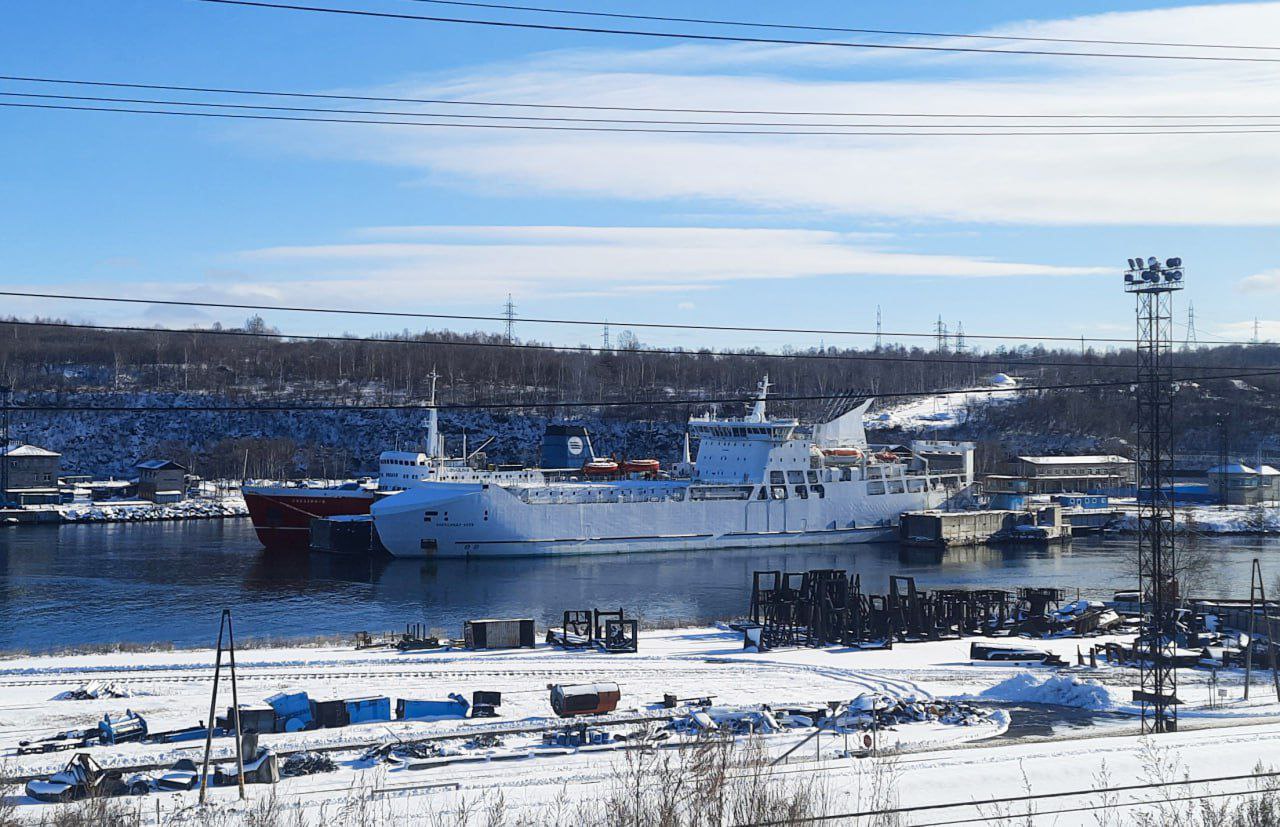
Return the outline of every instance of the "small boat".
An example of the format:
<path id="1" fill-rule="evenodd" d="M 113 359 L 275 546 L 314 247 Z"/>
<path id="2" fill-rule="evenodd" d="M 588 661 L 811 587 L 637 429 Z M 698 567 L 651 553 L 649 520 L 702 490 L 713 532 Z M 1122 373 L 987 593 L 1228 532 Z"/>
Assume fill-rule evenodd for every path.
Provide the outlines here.
<path id="1" fill-rule="evenodd" d="M 617 474 L 619 471 L 619 464 L 611 459 L 604 458 L 600 459 L 594 459 L 587 462 L 582 466 L 582 471 L 585 475 L 592 476 L 601 476 Z"/>
<path id="2" fill-rule="evenodd" d="M 656 459 L 635 459 L 631 460 L 625 460 L 621 465 L 621 469 L 623 473 L 655 474 L 659 472 L 661 467 L 660 462 Z"/>

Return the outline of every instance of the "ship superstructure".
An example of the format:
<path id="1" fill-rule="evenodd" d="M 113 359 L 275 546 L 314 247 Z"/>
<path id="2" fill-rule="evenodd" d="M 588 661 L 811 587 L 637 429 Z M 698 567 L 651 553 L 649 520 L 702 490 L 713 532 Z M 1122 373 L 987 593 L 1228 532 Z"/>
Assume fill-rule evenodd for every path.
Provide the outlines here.
<path id="1" fill-rule="evenodd" d="M 689 435 L 698 441 L 697 457 L 676 466 L 688 476 L 665 478 L 637 475 L 629 479 L 593 480 L 587 474 L 534 481 L 477 480 L 473 482 L 424 481 L 405 494 L 375 504 L 372 511 L 379 536 L 392 555 L 407 557 L 522 556 L 830 544 L 891 539 L 901 512 L 936 507 L 968 494 L 973 478 L 973 444 L 916 442 L 909 446 L 869 446 L 861 420 L 869 400 L 828 422 L 806 428 L 795 419 L 767 417 L 766 408 L 769 383 L 766 376 L 750 414 L 741 417 L 701 416 L 689 420 Z"/>

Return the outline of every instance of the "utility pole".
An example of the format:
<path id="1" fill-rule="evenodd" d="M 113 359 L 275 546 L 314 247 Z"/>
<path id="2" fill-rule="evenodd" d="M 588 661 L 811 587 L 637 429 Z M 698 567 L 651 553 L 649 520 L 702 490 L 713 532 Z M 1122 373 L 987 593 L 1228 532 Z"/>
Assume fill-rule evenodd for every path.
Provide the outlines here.
<path id="1" fill-rule="evenodd" d="M 0 439 L 0 507 L 7 505 L 8 501 L 10 459 L 8 455 L 10 443 L 10 399 L 12 387 L 7 384 L 0 384 Z"/>
<path id="2" fill-rule="evenodd" d="M 1184 269 L 1181 258 L 1157 259 L 1130 259 L 1124 278 L 1124 289 L 1136 297 L 1136 368 L 1138 505 L 1138 565 L 1140 613 L 1145 622 L 1135 646 L 1140 676 L 1140 689 L 1134 691 L 1134 700 L 1140 703 L 1143 733 L 1173 732 L 1177 730 L 1177 679 L 1173 656 L 1177 640 L 1176 603 L 1178 599 L 1174 504 L 1171 491 L 1173 386 L 1172 367 L 1172 295 L 1183 288 Z M 1143 612 L 1144 590 L 1149 584 L 1150 592 L 1149 610 Z"/>
<path id="3" fill-rule="evenodd" d="M 511 345 L 514 341 L 514 325 L 516 314 L 514 305 L 511 294 L 508 294 L 506 302 L 503 309 L 503 314 L 505 318 L 505 342 Z"/>
<path id="4" fill-rule="evenodd" d="M 877 305 L 876 312 L 876 326 L 875 351 L 878 352 L 882 350 L 882 336 L 881 313 L 881 309 L 880 305 Z"/>

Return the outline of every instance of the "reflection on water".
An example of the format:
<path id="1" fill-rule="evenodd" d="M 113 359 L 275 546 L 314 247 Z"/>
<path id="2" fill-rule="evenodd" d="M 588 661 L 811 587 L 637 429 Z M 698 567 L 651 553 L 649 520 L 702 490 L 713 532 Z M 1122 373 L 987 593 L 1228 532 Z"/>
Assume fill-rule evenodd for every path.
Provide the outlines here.
<path id="1" fill-rule="evenodd" d="M 90 642 L 170 640 L 183 645 L 208 643 L 215 632 L 218 609 L 233 606 L 239 628 L 249 635 L 295 636 L 397 628 L 408 622 L 423 622 L 456 635 L 464 618 L 483 616 L 531 616 L 544 623 L 558 619 L 564 609 L 621 606 L 648 619 L 696 619 L 734 616 L 747 608 L 752 570 L 765 569 L 845 568 L 860 573 L 865 591 L 883 591 L 891 574 L 913 575 L 922 587 L 983 587 L 1054 586 L 1086 596 L 1107 597 L 1117 588 L 1131 587 L 1130 538 L 1082 538 L 1062 547 L 982 547 L 937 553 L 881 544 L 806 549 L 613 555 L 538 559 L 413 561 L 262 552 L 246 519 L 164 523 L 11 527 L 0 529 L 0 649 L 49 647 Z M 1250 537 L 1200 541 L 1212 565 L 1201 580 L 1203 593 L 1247 595 L 1249 560 L 1274 556 L 1280 540 Z"/>

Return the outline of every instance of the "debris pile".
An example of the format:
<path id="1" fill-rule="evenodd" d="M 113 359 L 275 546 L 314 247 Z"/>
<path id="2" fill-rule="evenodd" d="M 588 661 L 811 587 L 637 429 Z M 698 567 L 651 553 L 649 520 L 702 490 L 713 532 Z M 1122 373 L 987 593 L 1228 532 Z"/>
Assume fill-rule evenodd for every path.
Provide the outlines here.
<path id="1" fill-rule="evenodd" d="M 295 777 L 336 771 L 337 765 L 331 758 L 324 754 L 315 752 L 303 752 L 293 754 L 287 757 L 280 768 L 281 776 L 286 777 Z"/>
<path id="2" fill-rule="evenodd" d="M 69 700 L 91 700 L 109 698 L 126 698 L 132 695 L 129 689 L 118 683 L 94 680 L 86 683 L 74 689 L 65 691 L 56 695 L 51 699 L 56 701 Z"/>

